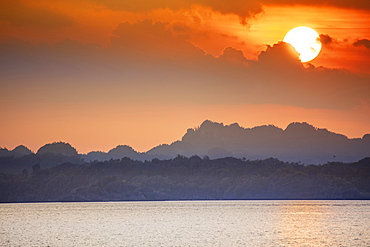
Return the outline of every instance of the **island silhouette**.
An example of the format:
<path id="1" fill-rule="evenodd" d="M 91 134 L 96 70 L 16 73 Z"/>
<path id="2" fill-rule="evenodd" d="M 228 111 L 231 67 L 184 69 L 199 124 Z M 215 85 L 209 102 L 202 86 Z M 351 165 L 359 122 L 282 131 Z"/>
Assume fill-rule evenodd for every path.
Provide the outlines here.
<path id="1" fill-rule="evenodd" d="M 21 145 L 12 150 L 0 149 L 0 202 L 84 201 L 165 200 L 264 199 L 370 199 L 370 135 L 366 134 L 362 138 L 350 139 L 343 135 L 332 132 L 326 129 L 319 129 L 307 123 L 290 123 L 285 130 L 272 125 L 244 128 L 236 124 L 226 125 L 206 120 L 199 127 L 188 129 L 181 140 L 155 147 L 146 152 L 141 153 L 126 145 L 120 145 L 107 152 L 95 151 L 80 155 L 71 144 L 64 142 L 57 142 L 46 144 L 35 153 Z"/>
<path id="2" fill-rule="evenodd" d="M 206 120 L 198 127 L 188 129 L 182 139 L 169 144 L 164 144 L 154 147 L 146 152 L 138 152 L 128 145 L 119 145 L 107 152 L 93 151 L 86 154 L 79 154 L 76 149 L 68 143 L 62 142 L 56 142 L 44 145 L 34 155 L 38 157 L 54 155 L 60 156 L 61 163 L 69 160 L 75 162 L 105 161 L 112 159 L 120 159 L 124 157 L 142 161 L 154 159 L 171 159 L 179 155 L 190 157 L 196 155 L 202 157 L 207 156 L 212 159 L 227 157 L 243 158 L 251 160 L 259 159 L 274 158 L 287 162 L 293 162 L 305 164 L 322 164 L 333 161 L 340 162 L 354 162 L 370 156 L 370 134 L 366 134 L 361 138 L 350 139 L 344 135 L 332 132 L 326 129 L 315 127 L 305 122 L 292 122 L 284 129 L 271 125 L 267 125 L 250 128 L 243 128 L 237 123 L 226 125 Z M 6 157 L 13 156 L 18 157 L 27 156 L 31 158 L 33 153 L 27 148 L 21 145 L 10 151 L 6 149 L 0 149 L 0 157 Z M 48 166 L 56 164 L 49 161 Z M 41 163 L 46 163 L 40 160 Z"/>

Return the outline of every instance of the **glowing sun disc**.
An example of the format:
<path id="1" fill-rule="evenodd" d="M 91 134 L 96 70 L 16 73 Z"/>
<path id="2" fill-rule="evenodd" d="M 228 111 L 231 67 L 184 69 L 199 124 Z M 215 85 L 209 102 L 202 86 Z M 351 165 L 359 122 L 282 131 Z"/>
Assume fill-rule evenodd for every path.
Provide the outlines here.
<path id="1" fill-rule="evenodd" d="M 299 54 L 299 59 L 303 62 L 307 62 L 312 60 L 320 54 L 321 46 L 320 37 L 318 33 L 313 29 L 305 26 L 301 26 L 292 29 L 286 34 L 283 41 L 292 45 Z"/>

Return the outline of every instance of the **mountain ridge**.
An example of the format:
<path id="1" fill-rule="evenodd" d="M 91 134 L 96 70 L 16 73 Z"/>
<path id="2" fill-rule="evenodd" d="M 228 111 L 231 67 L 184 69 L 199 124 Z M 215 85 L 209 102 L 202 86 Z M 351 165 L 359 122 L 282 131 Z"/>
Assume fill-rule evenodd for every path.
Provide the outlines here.
<path id="1" fill-rule="evenodd" d="M 126 157 L 139 160 L 149 160 L 155 158 L 167 159 L 182 155 L 190 157 L 194 155 L 203 156 L 208 156 L 211 158 L 233 157 L 250 159 L 265 159 L 270 157 L 277 158 L 284 161 L 311 164 L 321 164 L 332 161 L 349 162 L 353 162 L 361 159 L 370 156 L 370 134 L 364 134 L 362 138 L 349 138 L 345 135 L 333 132 L 325 128 L 318 128 L 306 122 L 292 122 L 284 129 L 271 125 L 264 125 L 247 128 L 242 127 L 237 123 L 226 125 L 208 120 L 205 120 L 199 127 L 189 128 L 180 140 L 175 141 L 170 144 L 163 144 L 156 146 L 145 152 L 138 152 L 128 145 L 119 145 L 107 152 L 97 151 L 92 151 L 86 154 L 78 154 L 77 150 L 68 143 L 56 142 L 45 145 L 38 150 L 37 154 L 51 153 L 72 156 L 78 155 L 87 162 L 96 160 L 101 161 Z M 1 149 L 0 156 L 8 156 L 15 155 L 16 152 L 5 149 Z M 28 148 L 19 146 L 17 148 L 27 155 Z"/>
<path id="2" fill-rule="evenodd" d="M 165 157 L 172 153 L 176 153 L 187 156 L 195 155 L 207 155 L 213 158 L 219 158 L 227 156 L 242 157 L 249 159 L 262 159 L 272 157 L 291 162 L 315 163 L 314 164 L 329 162 L 333 158 L 346 162 L 354 161 L 370 155 L 370 146 L 369 135 L 365 134 L 362 138 L 358 138 L 350 139 L 344 135 L 332 132 L 326 129 L 318 128 L 305 122 L 294 122 L 290 124 L 284 130 L 273 125 L 266 125 L 249 128 L 240 127 L 237 123 L 229 125 L 225 125 L 207 120 L 197 128 L 188 129 L 186 133 L 181 140 L 168 145 L 162 145 L 155 147 L 147 152 L 147 154 Z"/>

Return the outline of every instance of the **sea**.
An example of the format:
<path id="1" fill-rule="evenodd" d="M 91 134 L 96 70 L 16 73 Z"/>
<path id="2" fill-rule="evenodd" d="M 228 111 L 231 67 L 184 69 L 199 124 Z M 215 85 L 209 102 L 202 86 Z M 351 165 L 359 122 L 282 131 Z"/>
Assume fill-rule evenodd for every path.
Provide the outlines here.
<path id="1" fill-rule="evenodd" d="M 291 200 L 249 200 L 241 201 L 161 201 L 127 202 L 81 202 L 59 203 L 26 203 L 0 204 L 0 246 L 134 246 L 223 246 L 227 247 L 238 246 L 370 246 L 370 201 L 324 200 L 313 201 Z"/>

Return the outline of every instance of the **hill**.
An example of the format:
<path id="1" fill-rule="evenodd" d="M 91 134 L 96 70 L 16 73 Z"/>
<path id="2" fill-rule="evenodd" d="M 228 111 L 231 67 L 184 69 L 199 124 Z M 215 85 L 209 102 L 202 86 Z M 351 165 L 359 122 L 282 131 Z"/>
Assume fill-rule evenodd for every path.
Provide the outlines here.
<path id="1" fill-rule="evenodd" d="M 23 157 L 21 156 L 32 154 L 32 151 L 23 145 L 20 145 L 18 146 L 12 150 L 11 151 L 5 148 L 1 148 L 0 151 L 0 157 L 14 156 L 15 157 Z"/>
<path id="2" fill-rule="evenodd" d="M 140 159 L 144 158 L 145 155 L 137 152 L 131 147 L 126 145 L 118 145 L 118 146 L 112 149 L 107 153 L 99 151 L 94 151 L 82 156 L 84 160 L 88 162 L 96 160 L 97 161 L 101 161 L 113 159 L 120 159 L 124 157 L 129 157 L 133 159 Z"/>
<path id="3" fill-rule="evenodd" d="M 112 201 L 135 200 L 180 200 L 259 199 L 370 199 L 370 158 L 347 164 L 334 162 L 323 165 L 310 165 L 306 166 L 294 163 L 288 163 L 273 159 L 257 160 L 253 161 L 233 158 L 222 158 L 212 160 L 208 158 L 178 156 L 174 159 L 164 160 L 155 159 L 145 162 L 132 160 L 128 158 L 81 164 L 66 163 L 52 167 L 42 167 L 34 165 L 31 173 L 24 173 L 16 175 L 6 174 L 0 174 L 0 202 L 33 202 L 56 201 Z"/>
<path id="4" fill-rule="evenodd" d="M 78 155 L 77 150 L 68 143 L 62 142 L 54 142 L 54 143 L 43 145 L 37 152 L 37 154 L 41 155 L 46 154 L 63 155 L 66 156 L 76 156 Z"/>

